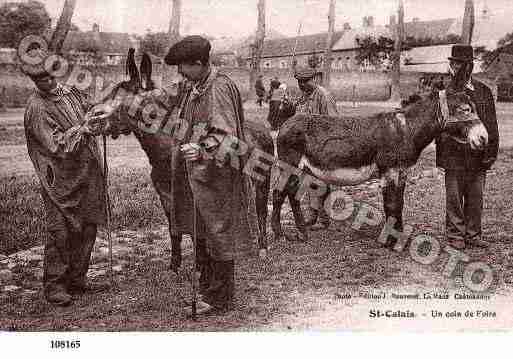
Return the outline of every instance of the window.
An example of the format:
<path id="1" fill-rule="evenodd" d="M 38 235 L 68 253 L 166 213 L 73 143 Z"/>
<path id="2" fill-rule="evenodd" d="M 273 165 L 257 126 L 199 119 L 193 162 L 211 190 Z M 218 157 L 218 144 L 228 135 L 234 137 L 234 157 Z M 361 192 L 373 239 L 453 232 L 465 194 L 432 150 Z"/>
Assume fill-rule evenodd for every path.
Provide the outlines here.
<path id="1" fill-rule="evenodd" d="M 281 68 L 283 69 L 288 67 L 287 64 L 288 63 L 284 60 L 281 60 L 280 63 L 280 68 Z"/>
<path id="2" fill-rule="evenodd" d="M 271 66 L 271 65 L 270 61 L 266 61 L 265 63 L 264 61 L 264 67 L 266 68 L 270 68 Z"/>

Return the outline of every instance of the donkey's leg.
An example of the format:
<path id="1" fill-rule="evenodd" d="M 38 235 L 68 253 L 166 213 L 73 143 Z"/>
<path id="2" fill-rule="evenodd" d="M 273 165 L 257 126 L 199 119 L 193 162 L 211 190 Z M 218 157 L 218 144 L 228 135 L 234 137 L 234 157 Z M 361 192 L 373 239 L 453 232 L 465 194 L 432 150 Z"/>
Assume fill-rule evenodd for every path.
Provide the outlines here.
<path id="1" fill-rule="evenodd" d="M 178 232 L 178 234 L 174 229 L 171 221 L 169 212 L 166 211 L 166 215 L 168 220 L 168 227 L 170 235 L 171 243 L 171 260 L 169 269 L 175 272 L 181 267 L 182 261 L 182 252 L 181 248 L 182 238 L 182 233 Z"/>
<path id="2" fill-rule="evenodd" d="M 256 187 L 256 209 L 258 218 L 259 232 L 259 248 L 262 256 L 264 255 L 263 251 L 268 251 L 267 231 L 268 201 L 269 197 L 270 185 L 270 180 L 268 177 L 263 183 L 259 183 Z"/>
<path id="3" fill-rule="evenodd" d="M 387 181 L 382 191 L 386 224 L 393 224 L 392 228 L 401 234 L 403 230 L 403 218 L 404 196 L 406 181 L 400 178 L 398 182 L 391 181 Z M 397 236 L 389 235 L 387 239 L 387 246 L 394 247 L 398 240 Z"/>
<path id="4" fill-rule="evenodd" d="M 181 233 L 175 234 L 173 234 L 170 230 L 171 242 L 171 255 L 170 270 L 177 272 L 180 267 L 181 267 L 182 261 L 182 253 L 181 249 L 182 235 Z"/>
<path id="5" fill-rule="evenodd" d="M 282 236 L 283 238 L 283 232 L 281 224 L 281 210 L 287 195 L 286 191 L 273 190 L 273 210 L 271 222 L 272 228 L 274 235 L 276 241 L 279 241 Z"/>
<path id="6" fill-rule="evenodd" d="M 305 242 L 309 240 L 307 228 L 302 210 L 301 211 L 300 200 L 296 198 L 295 193 L 289 193 L 288 196 L 289 201 L 294 217 L 296 226 L 300 234 L 298 240 L 302 242 Z M 286 237 L 290 239 L 290 235 Z"/>

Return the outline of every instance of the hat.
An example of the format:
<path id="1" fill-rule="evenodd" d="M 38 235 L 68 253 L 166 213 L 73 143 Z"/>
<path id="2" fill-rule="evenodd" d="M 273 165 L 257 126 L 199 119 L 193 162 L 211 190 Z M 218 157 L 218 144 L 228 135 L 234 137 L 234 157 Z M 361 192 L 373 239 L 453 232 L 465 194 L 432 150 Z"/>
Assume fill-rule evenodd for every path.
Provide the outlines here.
<path id="1" fill-rule="evenodd" d="M 294 77 L 299 81 L 306 81 L 312 79 L 317 75 L 321 73 L 319 70 L 316 70 L 311 68 L 307 68 L 305 69 L 301 69 L 296 71 Z"/>
<path id="2" fill-rule="evenodd" d="M 48 76 L 49 74 L 48 70 L 45 67 L 45 60 L 49 57 L 49 53 L 39 48 L 37 49 L 33 49 L 27 52 L 24 57 L 20 58 L 21 65 L 20 66 L 22 72 L 26 75 L 32 78 L 38 78 Z"/>
<path id="3" fill-rule="evenodd" d="M 448 59 L 450 60 L 464 62 L 473 62 L 474 58 L 473 47 L 469 45 L 459 44 L 457 44 L 452 46 L 451 55 Z"/>
<path id="4" fill-rule="evenodd" d="M 193 36 L 187 36 L 172 46 L 169 50 L 165 58 L 165 63 L 168 65 L 178 65 L 184 63 L 192 63 L 198 61 L 205 63 L 209 61 L 211 46 L 210 42 L 206 39 L 200 36 L 195 35 Z"/>

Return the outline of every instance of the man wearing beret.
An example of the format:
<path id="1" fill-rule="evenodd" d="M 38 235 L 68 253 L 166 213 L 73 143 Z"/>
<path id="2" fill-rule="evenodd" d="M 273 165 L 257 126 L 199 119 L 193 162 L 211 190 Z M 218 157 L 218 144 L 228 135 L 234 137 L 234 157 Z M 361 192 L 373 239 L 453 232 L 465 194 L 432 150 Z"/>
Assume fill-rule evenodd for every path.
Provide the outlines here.
<path id="1" fill-rule="evenodd" d="M 323 115 L 327 115 L 331 117 L 335 117 L 339 116 L 336 101 L 330 92 L 323 87 L 315 83 L 314 78 L 322 73 L 318 71 L 310 68 L 296 71 L 295 76 L 298 82 L 298 86 L 302 93 L 302 96 L 299 100 L 296 106 L 296 112 L 301 113 Z M 324 197 L 320 199 L 314 198 L 310 198 L 310 208 L 308 216 L 306 220 L 306 225 L 311 226 L 315 225 L 319 217 L 320 225 L 327 228 L 330 222 L 329 218 L 324 209 L 323 203 L 325 198 L 328 198 L 329 190 Z"/>
<path id="2" fill-rule="evenodd" d="M 197 264 L 201 272 L 200 283 L 200 300 L 198 304 L 198 313 L 223 312 L 231 309 L 235 292 L 234 273 L 235 259 L 254 242 L 248 223 L 248 189 L 242 173 L 242 166 L 233 166 L 229 158 L 218 158 L 217 154 L 226 139 L 244 140 L 243 124 L 244 120 L 241 96 L 235 83 L 227 76 L 218 72 L 210 66 L 210 42 L 199 36 L 189 36 L 174 45 L 169 51 L 165 59 L 166 64 L 178 66 L 178 72 L 187 79 L 188 84 L 179 109 L 180 131 L 185 134 L 173 165 L 173 175 L 181 173 L 185 174 L 187 180 L 178 179 L 170 181 L 175 184 L 184 183 L 183 198 L 175 198 L 173 211 L 190 214 L 188 223 L 181 223 L 181 233 L 197 233 Z M 190 221 L 195 217 L 198 221 Z"/>
<path id="3" fill-rule="evenodd" d="M 486 174 L 496 160 L 499 146 L 499 137 L 494 100 L 491 90 L 482 83 L 472 78 L 473 64 L 473 47 L 465 45 L 453 45 L 452 54 L 450 58 L 449 71 L 451 78 L 451 87 L 465 91 L 475 106 L 477 113 L 487 130 L 489 139 L 488 143 L 483 150 L 472 150 L 469 144 L 463 143 L 450 135 L 444 133 L 437 141 L 437 149 L 436 158 L 437 166 L 445 169 L 446 201 L 446 237 L 449 244 L 457 249 L 464 249 L 470 247 L 485 248 L 490 245 L 483 240 L 481 226 L 483 203 L 483 193 L 485 186 Z"/>
<path id="4" fill-rule="evenodd" d="M 74 87 L 69 87 L 58 84 L 54 76 L 41 65 L 22 64 L 22 70 L 36 84 L 36 90 L 30 98 L 25 112 L 24 123 L 28 152 L 40 181 L 41 193 L 46 211 L 47 235 L 44 252 L 44 292 L 47 302 L 63 307 L 72 303 L 72 295 L 106 289 L 105 283 L 86 287 L 86 275 L 89 265 L 91 252 L 96 239 L 97 226 L 105 223 L 106 216 L 103 168 L 98 144 L 94 136 L 100 129 L 99 118 L 93 118 L 85 115 L 90 106 L 84 95 Z M 46 57 L 43 51 L 34 51 L 31 57 L 40 56 L 43 62 Z"/>

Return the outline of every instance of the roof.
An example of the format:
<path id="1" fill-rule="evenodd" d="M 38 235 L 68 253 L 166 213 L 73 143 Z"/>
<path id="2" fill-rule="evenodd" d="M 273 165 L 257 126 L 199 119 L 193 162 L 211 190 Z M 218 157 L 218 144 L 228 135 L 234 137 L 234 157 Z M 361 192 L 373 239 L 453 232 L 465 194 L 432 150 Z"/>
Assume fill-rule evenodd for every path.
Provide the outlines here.
<path id="1" fill-rule="evenodd" d="M 262 58 L 290 56 L 294 53 L 294 47 L 296 55 L 303 54 L 316 53 L 325 51 L 326 48 L 327 32 L 310 35 L 307 35 L 296 37 L 265 41 L 263 51 Z M 344 31 L 334 32 L 332 44 L 334 44 L 339 40 Z"/>
<path id="2" fill-rule="evenodd" d="M 112 54 L 126 54 L 130 47 L 134 47 L 135 44 L 129 34 L 112 32 L 97 32 L 91 31 L 85 32 L 77 31 L 73 31 L 68 34 L 64 43 L 63 50 L 66 51 L 86 51 L 95 49 L 103 53 Z"/>
<path id="3" fill-rule="evenodd" d="M 448 57 L 450 57 L 452 45 L 438 45 L 436 46 L 430 46 L 413 48 L 402 53 L 402 59 L 406 60 L 408 61 L 402 61 L 401 67 L 401 71 L 408 72 L 440 73 L 447 73 L 448 67 Z"/>
<path id="4" fill-rule="evenodd" d="M 461 26 L 459 31 L 457 26 L 455 26 L 458 20 L 454 18 L 449 19 L 436 20 L 426 21 L 419 21 L 409 22 L 405 23 L 405 31 L 406 37 L 412 37 L 418 39 L 432 38 L 433 39 L 444 39 L 447 35 L 452 34 L 458 35 L 461 34 Z"/>
<path id="5" fill-rule="evenodd" d="M 457 28 L 455 26 L 457 19 L 442 19 L 444 20 L 420 21 L 409 22 L 405 23 L 405 37 L 412 37 L 418 39 L 432 38 L 433 39 L 442 39 L 451 34 L 458 34 Z M 333 50 L 337 51 L 357 49 L 358 47 L 357 39 L 370 36 L 378 39 L 381 36 L 389 38 L 393 38 L 393 33 L 390 28 L 390 26 L 374 26 L 372 27 L 363 27 L 352 29 L 345 31 L 340 40 L 334 45 Z"/>
<path id="6" fill-rule="evenodd" d="M 448 58 L 451 54 L 452 45 L 438 45 L 413 48 L 402 52 L 401 58 L 408 61 L 402 61 L 401 66 L 401 71 L 408 72 L 439 73 L 447 73 L 449 63 Z M 474 73 L 478 73 L 482 72 L 481 64 L 479 61 L 475 61 L 474 66 Z"/>
<path id="7" fill-rule="evenodd" d="M 442 63 L 447 64 L 447 60 L 451 53 L 452 45 L 438 45 L 434 46 L 429 46 L 413 48 L 408 51 L 404 52 L 405 56 L 410 61 L 408 61 L 410 65 L 419 64 L 433 64 Z"/>

